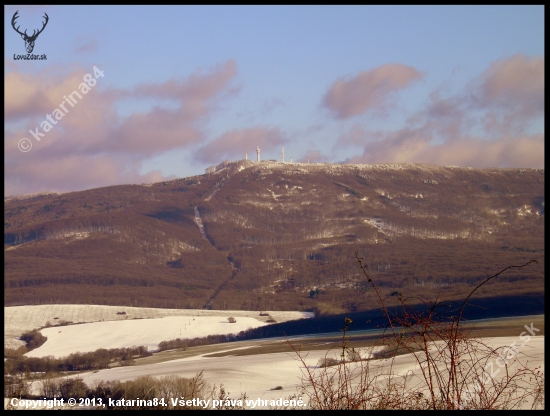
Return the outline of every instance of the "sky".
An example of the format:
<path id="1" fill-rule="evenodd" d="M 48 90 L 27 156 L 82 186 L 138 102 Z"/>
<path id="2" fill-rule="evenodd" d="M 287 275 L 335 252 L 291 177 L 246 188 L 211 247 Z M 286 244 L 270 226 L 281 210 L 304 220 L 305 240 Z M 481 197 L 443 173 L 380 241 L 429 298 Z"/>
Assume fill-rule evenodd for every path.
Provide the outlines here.
<path id="1" fill-rule="evenodd" d="M 283 147 L 286 162 L 377 164 L 406 162 L 471 167 L 544 168 L 544 6 L 8 6 L 4 6 L 4 112 L 5 196 L 52 191 L 67 192 L 114 185 L 148 183 L 203 174 L 208 167 L 226 160 L 256 159 L 256 147 L 261 147 L 261 160 L 281 160 Z M 36 31 L 30 60 L 24 59 Z"/>

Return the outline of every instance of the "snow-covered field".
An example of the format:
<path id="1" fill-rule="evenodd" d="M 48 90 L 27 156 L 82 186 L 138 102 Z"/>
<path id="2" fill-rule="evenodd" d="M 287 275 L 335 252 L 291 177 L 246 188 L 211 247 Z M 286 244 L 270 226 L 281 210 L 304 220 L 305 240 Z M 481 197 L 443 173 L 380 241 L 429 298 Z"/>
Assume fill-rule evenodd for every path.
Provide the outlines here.
<path id="1" fill-rule="evenodd" d="M 238 332 L 246 328 L 266 325 L 266 317 L 260 317 L 258 311 L 227 311 L 183 310 L 77 305 L 43 305 L 5 308 L 5 332 L 7 337 L 19 335 L 25 331 L 61 320 L 90 323 L 46 328 L 41 331 L 49 340 L 41 347 L 31 352 L 30 356 L 42 356 L 47 355 L 62 356 L 78 351 L 91 351 L 96 349 L 140 345 L 155 349 L 159 341 L 177 338 L 190 338 L 212 334 L 224 334 Z M 187 351 L 191 356 L 154 363 L 112 368 L 93 372 L 82 373 L 77 376 L 90 386 L 100 380 L 128 380 L 147 375 L 156 377 L 174 375 L 191 378 L 202 371 L 206 381 L 213 385 L 223 384 L 233 399 L 245 392 L 250 400 L 275 400 L 296 394 L 304 376 L 305 367 L 288 345 L 288 352 L 269 353 L 252 355 L 234 355 L 239 350 L 260 345 L 268 340 L 250 340 L 235 343 L 201 347 Z M 513 346 L 517 351 L 516 358 L 529 368 L 544 367 L 544 336 L 534 336 L 520 339 L 519 335 L 514 337 L 485 338 L 484 342 L 493 348 Z M 370 368 L 386 372 L 391 367 L 393 377 L 419 375 L 419 367 L 413 355 L 397 356 L 394 360 L 370 360 Z M 318 360 L 328 352 L 324 350 L 315 350 L 308 353 L 304 360 L 308 368 L 314 372 L 321 371 L 317 366 Z M 278 321 L 310 317 L 312 315 L 298 312 L 268 312 Z M 207 356 L 213 352 L 228 351 L 226 356 Z M 39 383 L 33 383 L 33 391 L 39 395 Z M 235 316 L 237 323 L 231 323 L 227 321 L 228 316 Z M 332 350 L 328 353 L 338 358 L 339 350 Z M 116 315 L 123 310 L 127 315 Z M 494 366 L 495 371 L 499 369 L 497 362 Z M 299 337 L 292 341 L 299 344 Z"/>
<path id="2" fill-rule="evenodd" d="M 176 338 L 186 338 L 203 337 L 208 335 L 237 333 L 243 330 L 266 325 L 268 316 L 259 316 L 259 311 L 231 311 L 145 308 L 93 305 L 33 305 L 29 306 L 5 307 L 4 342 L 5 347 L 16 348 L 25 344 L 17 339 L 24 332 L 65 321 L 72 322 L 79 325 L 58 326 L 46 328 L 41 331 L 48 339 L 43 346 L 31 352 L 29 356 L 38 356 L 53 355 L 57 357 L 80 351 L 91 351 L 101 348 L 114 348 L 146 345 L 151 349 L 156 349 L 159 342 Z M 279 322 L 313 317 L 313 313 L 286 311 L 263 311 Z M 237 323 L 229 323 L 226 319 L 232 315 Z"/>
<path id="3" fill-rule="evenodd" d="M 209 357 L 202 355 L 153 364 L 115 368 L 86 373 L 78 375 L 88 386 L 99 380 L 117 380 L 124 381 L 147 375 L 158 377 L 169 375 L 176 375 L 190 378 L 202 371 L 206 381 L 213 385 L 222 383 L 233 399 L 245 392 L 250 400 L 277 400 L 298 393 L 305 370 L 303 364 L 297 360 L 297 355 L 288 348 L 290 352 L 241 356 Z M 396 357 L 393 361 L 388 359 L 371 361 L 370 368 L 374 371 L 389 371 L 389 365 L 394 376 L 419 375 L 419 369 L 416 360 L 411 354 Z M 516 357 L 531 368 L 539 366 L 544 367 L 544 336 L 531 337 L 529 344 L 520 348 Z M 304 361 L 313 372 L 320 371 L 317 367 L 317 362 L 328 352 L 320 350 L 309 352 Z M 500 337 L 483 340 L 493 348 L 511 346 L 518 337 Z M 340 350 L 333 350 L 329 353 L 337 358 Z M 235 347 L 228 347 L 226 351 L 240 348 L 237 343 Z M 278 386 L 282 386 L 282 390 L 271 390 Z"/>
<path id="4" fill-rule="evenodd" d="M 65 356 L 75 352 L 90 352 L 102 348 L 117 348 L 133 346 L 147 346 L 149 350 L 157 350 L 159 342 L 179 338 L 192 338 L 218 334 L 235 334 L 247 329 L 262 326 L 267 324 L 251 317 L 237 317 L 235 323 L 229 323 L 227 318 L 220 317 L 200 316 L 195 318 L 180 316 L 162 318 L 121 321 L 99 322 L 42 329 L 41 333 L 49 339 L 40 347 L 29 352 L 25 356 L 36 357 L 53 356 L 57 358 Z"/>

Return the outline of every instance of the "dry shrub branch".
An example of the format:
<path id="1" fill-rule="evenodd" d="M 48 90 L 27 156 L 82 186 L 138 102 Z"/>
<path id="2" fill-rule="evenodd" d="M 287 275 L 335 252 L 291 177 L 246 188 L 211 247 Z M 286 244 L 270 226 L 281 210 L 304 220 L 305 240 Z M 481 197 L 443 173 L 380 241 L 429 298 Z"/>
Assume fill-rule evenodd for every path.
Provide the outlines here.
<path id="1" fill-rule="evenodd" d="M 315 368 L 306 364 L 307 355 L 291 345 L 303 367 L 302 395 L 308 399 L 310 409 L 359 409 L 363 410 L 384 409 L 420 409 L 425 410 L 542 408 L 544 404 L 544 374 L 540 368 L 529 365 L 530 356 L 513 343 L 508 347 L 493 348 L 487 340 L 473 336 L 471 326 L 464 322 L 463 314 L 473 295 L 486 283 L 512 268 L 523 268 L 537 261 L 532 260 L 522 265 L 508 267 L 489 277 L 473 289 L 461 304 L 437 299 L 431 303 L 420 299 L 422 308 L 410 306 L 410 302 L 418 302 L 418 298 L 406 298 L 398 293 L 399 307 L 391 309 L 372 279 L 368 275 L 362 258 L 356 254 L 358 264 L 375 293 L 386 322 L 383 339 L 384 350 L 375 353 L 368 351 L 360 352 L 349 347 L 348 326 L 353 323 L 348 317 L 344 322 L 340 361 L 330 356 L 330 350 Z M 529 341 L 538 329 L 525 325 L 527 331 L 517 335 L 523 342 L 521 349 L 529 351 Z M 403 365 L 404 353 L 414 358 L 414 368 L 405 369 Z"/>

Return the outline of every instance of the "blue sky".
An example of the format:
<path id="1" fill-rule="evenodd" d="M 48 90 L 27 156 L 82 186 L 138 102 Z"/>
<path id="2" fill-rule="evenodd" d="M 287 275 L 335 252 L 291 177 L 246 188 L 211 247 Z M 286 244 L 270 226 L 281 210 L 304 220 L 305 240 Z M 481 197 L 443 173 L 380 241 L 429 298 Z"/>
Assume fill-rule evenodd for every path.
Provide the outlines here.
<path id="1" fill-rule="evenodd" d="M 255 148 L 260 145 L 263 159 L 279 159 L 284 145 L 286 161 L 349 163 L 399 163 L 408 162 L 479 167 L 544 167 L 544 6 L 5 6 L 5 195 L 47 191 L 70 191 L 124 183 L 150 182 L 204 173 L 205 168 L 228 159 L 255 158 Z M 17 10 L 16 27 L 30 34 L 43 26 L 45 12 L 50 20 L 37 38 L 32 54 L 48 56 L 46 60 L 22 60 L 26 44 L 10 23 Z M 94 65 L 104 73 L 75 104 L 59 114 L 65 96 L 80 88 L 85 74 L 94 74 Z M 47 118 L 58 108 L 57 117 L 49 130 Z"/>

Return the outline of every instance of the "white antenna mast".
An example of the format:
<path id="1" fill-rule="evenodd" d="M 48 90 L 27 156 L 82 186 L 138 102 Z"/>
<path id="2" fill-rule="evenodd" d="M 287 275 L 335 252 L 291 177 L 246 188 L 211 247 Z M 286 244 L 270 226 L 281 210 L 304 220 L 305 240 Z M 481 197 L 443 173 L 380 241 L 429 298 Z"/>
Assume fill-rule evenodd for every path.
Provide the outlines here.
<path id="1" fill-rule="evenodd" d="M 258 145 L 256 152 L 257 150 L 257 162 L 260 162 L 260 149 Z"/>

